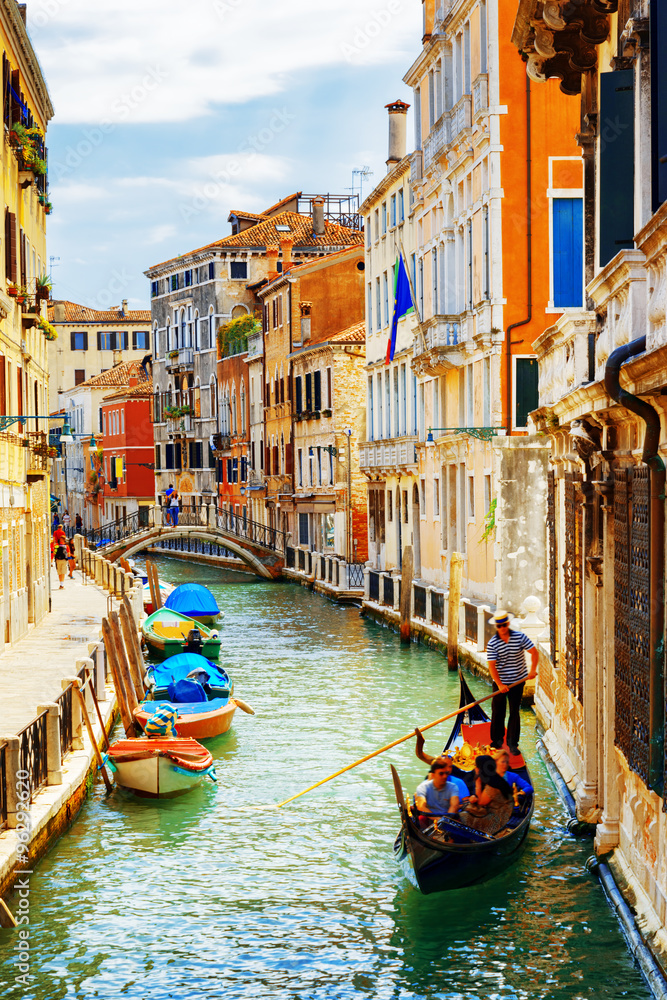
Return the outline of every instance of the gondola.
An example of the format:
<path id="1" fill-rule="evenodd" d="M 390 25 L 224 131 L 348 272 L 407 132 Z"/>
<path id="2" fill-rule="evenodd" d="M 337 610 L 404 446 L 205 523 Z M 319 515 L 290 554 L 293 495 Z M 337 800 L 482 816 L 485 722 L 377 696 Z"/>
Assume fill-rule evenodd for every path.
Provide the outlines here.
<path id="1" fill-rule="evenodd" d="M 431 825 L 421 830 L 416 811 L 404 794 L 398 774 L 391 765 L 396 797 L 401 817 L 401 828 L 394 845 L 395 856 L 410 881 L 425 895 L 464 887 L 483 882 L 499 874 L 518 858 L 527 836 L 534 808 L 534 794 L 520 796 L 506 828 L 494 836 L 471 829 L 448 817 L 438 817 L 438 830 Z M 475 707 L 457 717 L 443 753 L 457 754 L 461 759 L 467 752 L 474 763 L 473 747 L 488 745 L 490 720 L 480 705 Z M 532 781 L 522 756 L 510 757 L 510 769 L 532 785 Z M 471 704 L 475 699 L 460 672 L 460 707 Z M 452 773 L 463 780 L 473 790 L 474 771 L 455 766 Z"/>

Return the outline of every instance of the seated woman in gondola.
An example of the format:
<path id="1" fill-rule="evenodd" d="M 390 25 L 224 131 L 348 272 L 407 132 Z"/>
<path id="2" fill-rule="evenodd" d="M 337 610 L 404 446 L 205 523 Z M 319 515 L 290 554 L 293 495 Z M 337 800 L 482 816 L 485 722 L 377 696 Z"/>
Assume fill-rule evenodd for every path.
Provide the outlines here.
<path id="1" fill-rule="evenodd" d="M 497 773 L 495 760 L 489 755 L 479 755 L 475 761 L 475 794 L 471 795 L 464 809 L 459 815 L 459 821 L 465 825 L 488 835 L 494 835 L 506 827 L 512 814 L 514 803 L 510 786 L 506 780 Z"/>

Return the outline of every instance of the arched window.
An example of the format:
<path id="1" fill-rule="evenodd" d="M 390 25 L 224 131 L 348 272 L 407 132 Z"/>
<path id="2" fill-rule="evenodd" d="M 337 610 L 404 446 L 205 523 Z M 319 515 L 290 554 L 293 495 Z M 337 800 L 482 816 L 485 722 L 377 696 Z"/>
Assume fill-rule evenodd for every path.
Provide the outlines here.
<path id="1" fill-rule="evenodd" d="M 245 392 L 244 382 L 242 380 L 240 390 L 240 412 L 241 434 L 245 437 L 246 429 Z"/>
<path id="2" fill-rule="evenodd" d="M 168 353 L 172 349 L 171 336 L 171 329 L 169 320 L 167 320 L 166 329 L 166 349 Z"/>
<path id="3" fill-rule="evenodd" d="M 200 344 L 199 315 L 198 311 L 195 311 L 194 319 L 193 336 L 193 347 L 196 352 L 200 349 Z"/>

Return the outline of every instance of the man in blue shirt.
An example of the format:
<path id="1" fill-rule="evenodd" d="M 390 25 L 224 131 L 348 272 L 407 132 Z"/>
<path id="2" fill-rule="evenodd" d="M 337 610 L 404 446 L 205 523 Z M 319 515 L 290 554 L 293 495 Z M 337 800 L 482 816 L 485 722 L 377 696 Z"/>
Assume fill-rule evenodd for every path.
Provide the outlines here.
<path id="1" fill-rule="evenodd" d="M 537 672 L 538 653 L 531 639 L 522 632 L 509 629 L 509 613 L 499 610 L 491 620 L 496 627 L 496 635 L 489 640 L 486 651 L 488 667 L 493 681 L 493 692 L 500 692 L 492 699 L 492 714 L 490 732 L 492 747 L 501 749 L 505 741 L 505 716 L 507 703 L 509 703 L 509 715 L 507 725 L 507 744 L 512 755 L 519 755 L 520 723 L 520 707 L 524 684 L 519 682 L 534 678 Z M 531 661 L 530 673 L 526 669 L 525 651 L 530 651 Z"/>
<path id="2" fill-rule="evenodd" d="M 458 786 L 450 779 L 452 768 L 451 759 L 444 757 L 438 757 L 433 762 L 430 768 L 431 778 L 420 783 L 416 790 L 415 797 L 415 804 L 420 813 L 426 813 L 434 815 L 442 815 L 458 812 L 460 803 Z"/>

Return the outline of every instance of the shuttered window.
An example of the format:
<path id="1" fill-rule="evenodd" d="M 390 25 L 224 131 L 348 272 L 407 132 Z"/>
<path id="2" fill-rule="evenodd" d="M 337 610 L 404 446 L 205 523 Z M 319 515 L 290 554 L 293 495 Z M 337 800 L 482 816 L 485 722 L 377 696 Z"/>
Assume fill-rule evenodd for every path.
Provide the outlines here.
<path id="1" fill-rule="evenodd" d="M 149 350 L 149 335 L 148 331 L 134 331 L 132 335 L 133 343 L 133 349 L 138 350 Z"/>
<path id="2" fill-rule="evenodd" d="M 302 378 L 300 375 L 295 377 L 295 381 L 296 413 L 301 413 L 303 409 L 302 384 Z"/>
<path id="3" fill-rule="evenodd" d="M 566 308 L 582 307 L 583 301 L 583 200 L 579 198 L 554 198 L 552 205 L 553 241 L 552 245 L 553 259 L 553 299 L 555 307 Z"/>
<path id="4" fill-rule="evenodd" d="M 312 390 L 312 373 L 307 373 L 305 376 L 305 407 L 306 411 L 311 411 L 313 407 Z"/>
<path id="5" fill-rule="evenodd" d="M 599 148 L 600 156 L 600 184 L 599 263 L 602 268 L 622 249 L 631 249 L 634 244 L 634 72 L 630 69 L 600 74 Z"/>
<path id="6" fill-rule="evenodd" d="M 314 410 L 319 412 L 322 408 L 321 401 L 321 372 L 318 368 L 313 374 L 314 378 Z"/>
<path id="7" fill-rule="evenodd" d="M 515 428 L 526 428 L 528 414 L 538 407 L 538 361 L 533 358 L 516 358 L 515 363 Z"/>
<path id="8" fill-rule="evenodd" d="M 84 351 L 88 349 L 88 335 L 86 330 L 82 332 L 71 332 L 71 350 L 80 350 Z"/>
<path id="9" fill-rule="evenodd" d="M 17 240 L 16 217 L 14 213 L 6 211 L 5 216 L 5 264 L 6 278 L 12 282 L 16 282 L 17 278 Z"/>
<path id="10" fill-rule="evenodd" d="M 651 60 L 652 82 L 651 115 L 652 125 L 652 142 L 653 210 L 656 211 L 667 198 L 667 62 L 664 55 L 667 50 L 667 10 L 664 3 L 655 2 L 650 5 Z"/>

